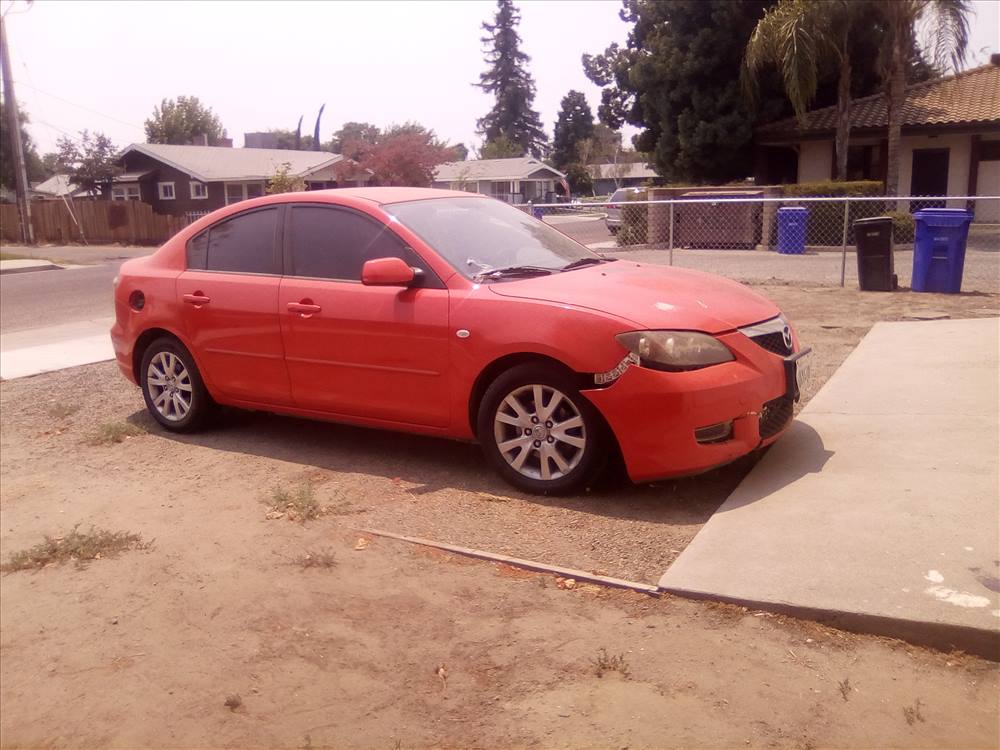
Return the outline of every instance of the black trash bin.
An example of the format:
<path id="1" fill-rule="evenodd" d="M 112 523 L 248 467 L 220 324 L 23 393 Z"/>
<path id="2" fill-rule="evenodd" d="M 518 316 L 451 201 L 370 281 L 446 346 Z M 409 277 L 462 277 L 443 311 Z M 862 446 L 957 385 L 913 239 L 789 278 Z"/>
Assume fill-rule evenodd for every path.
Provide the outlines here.
<path id="1" fill-rule="evenodd" d="M 858 277 L 860 289 L 866 291 L 894 291 L 898 284 L 894 268 L 893 243 L 893 220 L 889 217 L 873 217 L 856 220 L 853 225 L 857 249 Z"/>

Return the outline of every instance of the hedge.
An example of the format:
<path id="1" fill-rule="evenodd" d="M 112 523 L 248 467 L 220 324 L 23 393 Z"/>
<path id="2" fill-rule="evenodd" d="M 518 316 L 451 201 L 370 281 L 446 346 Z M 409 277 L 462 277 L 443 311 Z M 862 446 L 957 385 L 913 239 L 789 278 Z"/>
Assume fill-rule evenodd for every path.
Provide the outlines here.
<path id="1" fill-rule="evenodd" d="M 807 229 L 807 244 L 819 246 L 841 246 L 843 238 L 844 203 L 839 201 L 802 203 L 810 211 Z M 879 181 L 856 181 L 838 182 L 833 180 L 783 185 L 785 197 L 848 197 L 879 196 L 883 194 L 883 184 Z M 894 226 L 894 241 L 902 243 L 912 242 L 914 230 L 913 218 L 908 214 L 888 211 L 885 201 L 851 201 L 848 210 L 848 245 L 855 244 L 853 224 L 857 219 L 881 216 L 892 216 Z M 772 242 L 776 241 L 776 237 L 772 237 Z"/>

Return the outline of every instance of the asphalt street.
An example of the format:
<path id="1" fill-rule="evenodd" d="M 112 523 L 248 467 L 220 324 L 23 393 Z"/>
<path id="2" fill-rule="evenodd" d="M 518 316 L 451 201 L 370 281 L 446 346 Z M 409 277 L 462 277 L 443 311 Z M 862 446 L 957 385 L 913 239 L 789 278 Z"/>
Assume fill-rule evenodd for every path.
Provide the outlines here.
<path id="1" fill-rule="evenodd" d="M 112 282 L 123 260 L 108 260 L 98 264 L 55 270 L 0 275 L 0 330 L 3 334 L 85 320 L 113 316 Z"/>

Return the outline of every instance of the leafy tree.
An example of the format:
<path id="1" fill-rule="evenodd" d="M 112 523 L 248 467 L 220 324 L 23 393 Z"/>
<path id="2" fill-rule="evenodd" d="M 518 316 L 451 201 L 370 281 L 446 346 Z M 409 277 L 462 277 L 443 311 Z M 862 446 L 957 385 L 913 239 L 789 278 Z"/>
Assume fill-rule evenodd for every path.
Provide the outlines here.
<path id="1" fill-rule="evenodd" d="M 742 96 L 737 75 L 751 31 L 771 0 L 732 2 L 728 0 L 678 0 L 666 4 L 652 0 L 623 0 L 622 20 L 633 25 L 625 49 L 613 44 L 600 55 L 583 57 L 584 71 L 593 82 L 604 87 L 598 115 L 606 125 L 617 129 L 625 121 L 645 129 L 634 141 L 639 150 L 651 152 L 658 171 L 672 180 L 721 181 L 742 177 L 750 172 L 754 112 Z M 766 121 L 785 114 L 787 106 L 776 85 L 763 82 L 759 102 L 760 113 Z"/>
<path id="2" fill-rule="evenodd" d="M 579 142 L 578 147 L 581 162 L 585 164 L 600 163 L 612 163 L 622 151 L 622 138 L 620 132 L 613 130 L 603 123 L 599 122 L 594 125 L 593 133 L 591 137 Z"/>
<path id="3" fill-rule="evenodd" d="M 486 140 L 478 150 L 478 159 L 493 159 L 521 157 L 525 155 L 526 151 L 520 144 L 513 141 L 505 135 L 502 134 L 491 140 Z"/>
<path id="4" fill-rule="evenodd" d="M 432 182 L 435 167 L 451 159 L 453 155 L 453 147 L 440 141 L 434 132 L 416 123 L 411 122 L 400 125 L 391 125 L 383 131 L 379 131 L 374 141 L 364 139 L 373 137 L 372 131 L 358 131 L 354 140 L 348 140 L 343 143 L 343 154 L 353 160 L 357 166 L 345 165 L 338 175 L 338 179 L 349 179 L 359 170 L 370 169 L 377 184 L 399 186 L 429 186 Z"/>
<path id="5" fill-rule="evenodd" d="M 468 159 L 469 151 L 467 147 L 462 142 L 451 146 L 451 156 L 450 161 L 464 161 Z"/>
<path id="6" fill-rule="evenodd" d="M 0 184 L 12 190 L 16 187 L 16 178 L 13 151 L 14 145 L 10 137 L 6 112 L 6 103 L 0 100 Z M 27 131 L 26 126 L 30 121 L 29 116 L 21 108 L 19 112 L 20 134 L 27 178 L 29 184 L 50 176 L 37 152 L 37 148 Z"/>
<path id="7" fill-rule="evenodd" d="M 558 169 L 562 170 L 571 164 L 581 162 L 580 147 L 581 142 L 591 138 L 594 133 L 594 120 L 592 112 L 584 94 L 571 89 L 561 101 L 561 106 L 554 129 L 553 146 L 551 156 L 552 163 Z"/>
<path id="8" fill-rule="evenodd" d="M 886 188 L 886 195 L 898 195 L 902 113 L 908 72 L 913 71 L 912 52 L 915 46 L 918 30 L 928 35 L 933 63 L 940 69 L 950 64 L 957 69 L 965 57 L 969 31 L 968 22 L 971 6 L 967 0 L 880 0 L 875 4 L 885 23 L 885 43 L 882 48 L 881 68 L 885 84 L 888 109 L 888 146 Z"/>
<path id="9" fill-rule="evenodd" d="M 291 162 L 284 162 L 277 169 L 275 173 L 270 179 L 267 186 L 267 194 L 274 194 L 305 191 L 306 186 L 305 181 L 299 176 L 290 174 L 291 168 Z"/>
<path id="10" fill-rule="evenodd" d="M 580 194 L 585 193 L 593 193 L 593 185 L 592 176 L 585 164 L 579 161 L 575 161 L 565 166 L 566 179 L 570 186 L 572 193 Z"/>
<path id="11" fill-rule="evenodd" d="M 48 152 L 42 156 L 43 179 L 46 179 L 58 173 L 59 169 L 59 154 L 56 152 Z"/>
<path id="12" fill-rule="evenodd" d="M 312 135 L 301 135 L 292 130 L 287 129 L 271 128 L 267 132 L 275 135 L 276 139 L 275 148 L 283 150 L 313 150 L 314 139 Z M 321 145 L 320 150 L 326 151 L 330 149 L 330 142 Z"/>
<path id="13" fill-rule="evenodd" d="M 350 158 L 357 158 L 358 154 L 352 154 L 347 151 L 347 145 L 351 143 L 371 145 L 378 141 L 381 134 L 380 130 L 377 126 L 364 122 L 346 122 L 340 129 L 334 133 L 331 145 L 331 151 L 342 154 Z"/>
<path id="14" fill-rule="evenodd" d="M 502 136 L 521 147 L 522 153 L 529 152 L 536 157 L 540 157 L 548 143 L 538 113 L 532 109 L 535 95 L 535 82 L 526 67 L 531 58 L 520 49 L 521 39 L 516 30 L 521 17 L 512 0 L 497 0 L 498 8 L 492 24 L 485 22 L 481 25 L 486 34 L 481 40 L 486 47 L 487 71 L 480 75 L 480 81 L 476 86 L 495 97 L 495 104 L 488 114 L 476 122 L 479 132 L 484 135 L 487 144 L 497 141 Z"/>
<path id="15" fill-rule="evenodd" d="M 160 106 L 154 108 L 152 116 L 145 121 L 145 130 L 148 143 L 185 145 L 191 143 L 195 136 L 205 135 L 209 145 L 217 145 L 227 136 L 218 117 L 209 107 L 202 104 L 196 96 L 180 96 L 175 100 L 163 99 Z"/>
<path id="16" fill-rule="evenodd" d="M 846 180 L 850 121 L 852 62 L 851 36 L 859 33 L 861 24 L 872 19 L 867 5 L 849 0 L 779 0 L 778 4 L 768 9 L 757 24 L 747 45 L 741 79 L 745 91 L 754 99 L 758 89 L 758 72 L 767 65 L 778 67 L 785 91 L 799 120 L 804 121 L 805 113 L 817 95 L 821 67 L 832 63 L 838 68 L 837 107 L 835 144 L 837 180 Z"/>
<path id="17" fill-rule="evenodd" d="M 118 150 L 107 136 L 99 132 L 92 134 L 87 130 L 83 130 L 77 142 L 65 135 L 57 141 L 60 167 L 70 175 L 70 182 L 84 188 L 92 195 L 103 194 L 112 184 L 115 176 L 121 173 L 121 168 L 117 163 L 117 154 Z"/>

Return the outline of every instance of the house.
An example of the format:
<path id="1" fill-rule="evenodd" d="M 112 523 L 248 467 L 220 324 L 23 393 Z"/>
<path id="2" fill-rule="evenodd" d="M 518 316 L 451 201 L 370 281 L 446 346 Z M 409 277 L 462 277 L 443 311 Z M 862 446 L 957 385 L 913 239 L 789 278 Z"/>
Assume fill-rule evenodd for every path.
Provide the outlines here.
<path id="1" fill-rule="evenodd" d="M 369 176 L 343 178 L 357 171 L 345 169 L 353 164 L 342 155 L 324 152 L 271 149 L 243 149 L 221 146 L 144 144 L 132 144 L 123 150 L 117 161 L 124 171 L 116 177 L 108 197 L 112 200 L 140 200 L 151 205 L 156 213 L 173 215 L 206 212 L 240 201 L 265 195 L 267 183 L 285 163 L 289 164 L 289 174 L 304 179 L 307 190 L 364 185 Z"/>
<path id="2" fill-rule="evenodd" d="M 1000 195 L 1000 55 L 993 55 L 989 64 L 954 75 L 909 85 L 906 90 L 901 139 L 899 195 Z M 801 126 L 794 117 L 762 126 L 755 131 L 756 175 L 758 185 L 829 180 L 835 175 L 834 141 L 836 108 L 832 106 L 807 112 Z M 852 100 L 847 178 L 851 180 L 885 180 L 887 158 L 887 102 L 882 94 Z M 1000 222 L 1000 201 L 985 201 L 976 208 L 976 221 Z M 949 201 L 950 207 L 964 207 L 962 201 Z"/>
<path id="3" fill-rule="evenodd" d="M 69 199 L 89 196 L 87 189 L 71 183 L 69 174 L 57 174 L 35 185 L 32 191 L 32 198 L 44 200 L 59 200 L 63 198 Z"/>
<path id="4" fill-rule="evenodd" d="M 568 196 L 569 192 L 565 174 L 532 157 L 517 157 L 513 158 L 458 161 L 441 164 L 436 169 L 432 187 L 482 193 L 510 203 L 519 204 L 531 202 L 552 203 L 558 195 Z"/>
<path id="5" fill-rule="evenodd" d="M 663 179 L 647 164 L 640 162 L 623 162 L 611 164 L 588 164 L 587 169 L 591 176 L 593 187 L 594 195 L 609 195 L 619 188 L 638 187 L 659 182 Z"/>

